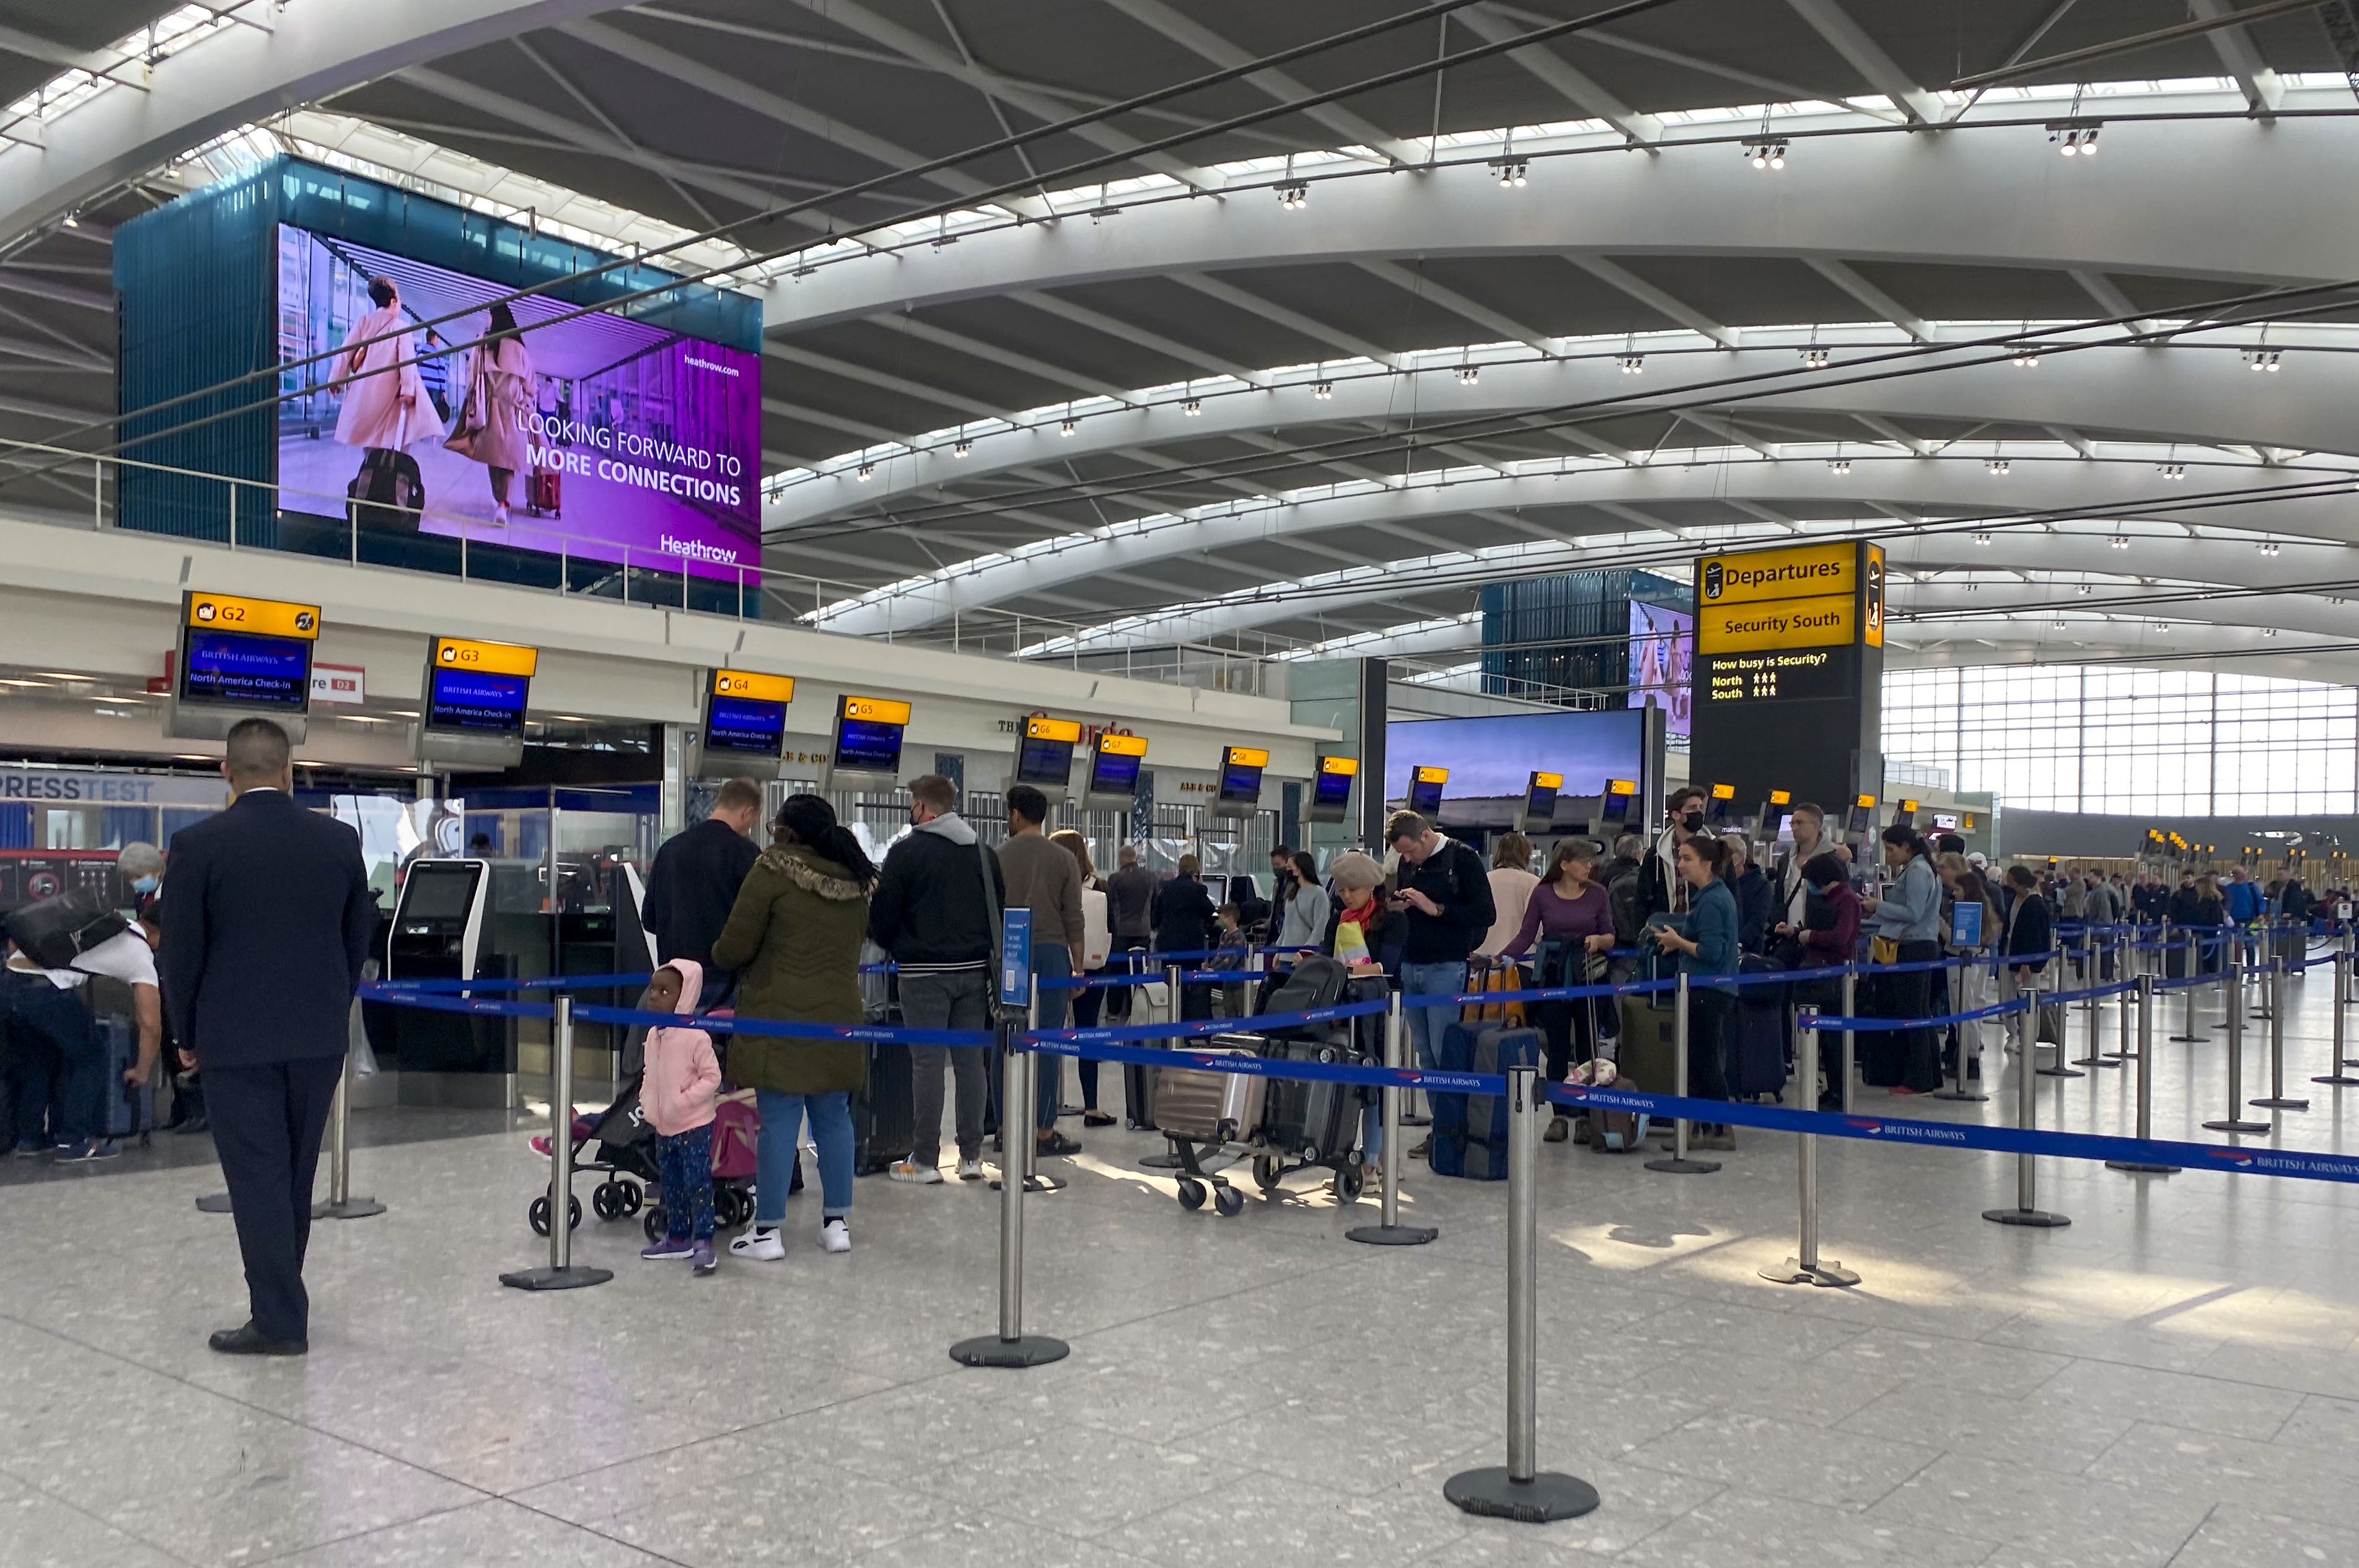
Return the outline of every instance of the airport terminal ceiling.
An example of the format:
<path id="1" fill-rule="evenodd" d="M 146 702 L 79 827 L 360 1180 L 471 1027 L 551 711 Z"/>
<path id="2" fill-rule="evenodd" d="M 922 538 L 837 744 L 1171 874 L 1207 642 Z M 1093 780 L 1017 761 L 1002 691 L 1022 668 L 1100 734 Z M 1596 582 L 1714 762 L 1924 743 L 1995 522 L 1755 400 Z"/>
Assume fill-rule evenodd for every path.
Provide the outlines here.
<path id="1" fill-rule="evenodd" d="M 836 630 L 1102 662 L 1183 643 L 1288 655 L 1391 653 L 1439 679 L 1477 656 L 1481 581 L 1603 564 L 1677 572 L 1701 548 L 1823 533 L 1879 537 L 1892 551 L 1894 665 L 2121 662 L 2350 682 L 2354 436 L 2353 219 L 2334 201 L 2359 131 L 2359 16 L 2348 5 L 2219 6 L 2167 0 L 1673 0 L 1624 6 L 1484 0 L 1038 137 L 1041 126 L 1405 14 L 1410 6 L 1056 0 L 1010 8 L 951 0 L 691 0 L 620 7 L 581 0 L 419 0 L 393 21 L 358 0 L 54 5 L 0 3 L 1 437 L 87 446 L 112 406 L 111 226 L 274 152 L 293 151 L 614 249 L 679 246 L 669 265 L 717 268 L 764 302 L 765 562 L 810 619 Z M 18 506 L 72 511 L 75 488 L 50 472 L 9 485 Z M 888 181 L 878 177 L 995 141 L 1021 144 Z"/>

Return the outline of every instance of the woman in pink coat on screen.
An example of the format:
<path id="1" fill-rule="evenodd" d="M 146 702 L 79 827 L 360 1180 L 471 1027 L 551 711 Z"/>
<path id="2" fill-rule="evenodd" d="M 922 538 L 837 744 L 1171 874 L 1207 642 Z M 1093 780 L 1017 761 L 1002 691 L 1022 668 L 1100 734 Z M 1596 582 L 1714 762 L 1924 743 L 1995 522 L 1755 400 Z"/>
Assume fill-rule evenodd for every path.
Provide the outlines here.
<path id="1" fill-rule="evenodd" d="M 506 526 L 509 484 L 516 470 L 527 467 L 529 434 L 527 422 L 535 407 L 535 374 L 532 359 L 506 302 L 493 305 L 484 339 L 473 351 L 463 406 L 445 447 L 488 468 L 495 525 Z"/>
<path id="2" fill-rule="evenodd" d="M 371 278 L 367 288 L 375 308 L 355 322 L 338 363 L 336 382 L 343 393 L 334 438 L 346 446 L 397 451 L 439 431 L 440 427 L 420 376 L 397 287 L 389 277 Z"/>

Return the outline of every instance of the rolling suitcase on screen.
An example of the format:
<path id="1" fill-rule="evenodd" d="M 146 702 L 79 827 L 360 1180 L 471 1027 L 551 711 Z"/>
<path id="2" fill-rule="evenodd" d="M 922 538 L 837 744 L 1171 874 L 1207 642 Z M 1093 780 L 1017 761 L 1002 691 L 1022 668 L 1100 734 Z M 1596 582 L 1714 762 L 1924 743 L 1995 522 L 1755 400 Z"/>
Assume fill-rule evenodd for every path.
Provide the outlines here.
<path id="1" fill-rule="evenodd" d="M 1433 1094 L 1430 1163 L 1435 1174 L 1494 1181 L 1506 1179 L 1508 1103 L 1505 1095 Z M 1436 1064 L 1443 1070 L 1497 1076 L 1516 1065 L 1539 1066 L 1545 1054 L 1544 1037 L 1539 1030 L 1495 1023 L 1458 1023 L 1446 1026 Z"/>

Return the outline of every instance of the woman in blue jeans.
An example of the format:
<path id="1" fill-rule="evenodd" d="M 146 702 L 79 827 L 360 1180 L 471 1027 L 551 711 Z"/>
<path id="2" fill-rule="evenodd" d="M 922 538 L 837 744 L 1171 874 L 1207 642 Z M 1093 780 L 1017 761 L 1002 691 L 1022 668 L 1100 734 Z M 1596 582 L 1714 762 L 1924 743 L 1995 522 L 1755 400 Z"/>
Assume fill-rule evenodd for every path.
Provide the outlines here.
<path id="1" fill-rule="evenodd" d="M 741 1019 L 854 1025 L 864 1021 L 857 970 L 875 869 L 824 798 L 801 794 L 787 799 L 774 826 L 773 842 L 748 873 L 713 950 L 714 963 L 740 973 L 735 1014 Z M 775 1261 L 786 1256 L 780 1233 L 801 1126 L 807 1116 L 817 1152 L 823 1206 L 818 1242 L 829 1253 L 850 1250 L 848 1218 L 853 1186 L 853 1138 L 849 1097 L 864 1087 L 868 1053 L 859 1043 L 738 1033 L 728 1047 L 727 1076 L 739 1087 L 754 1087 L 762 1127 L 757 1159 L 756 1217 L 751 1226 L 729 1246 L 734 1257 Z"/>

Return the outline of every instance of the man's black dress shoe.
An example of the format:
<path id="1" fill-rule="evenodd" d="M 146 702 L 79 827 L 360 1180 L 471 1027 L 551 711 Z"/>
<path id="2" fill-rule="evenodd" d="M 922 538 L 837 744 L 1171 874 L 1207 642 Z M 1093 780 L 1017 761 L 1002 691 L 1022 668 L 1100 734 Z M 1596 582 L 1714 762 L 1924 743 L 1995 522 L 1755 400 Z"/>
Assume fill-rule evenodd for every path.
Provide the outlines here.
<path id="1" fill-rule="evenodd" d="M 248 1356 L 299 1357 L 308 1354 L 308 1342 L 304 1340 L 274 1340 L 265 1337 L 255 1325 L 251 1321 L 238 1328 L 217 1331 L 211 1335 L 208 1343 L 211 1349 L 223 1355 Z"/>

